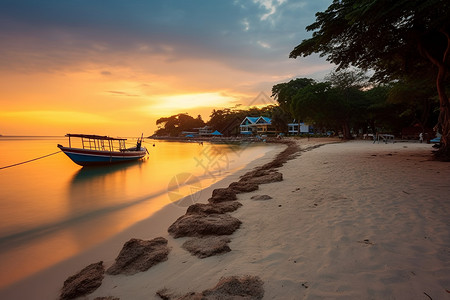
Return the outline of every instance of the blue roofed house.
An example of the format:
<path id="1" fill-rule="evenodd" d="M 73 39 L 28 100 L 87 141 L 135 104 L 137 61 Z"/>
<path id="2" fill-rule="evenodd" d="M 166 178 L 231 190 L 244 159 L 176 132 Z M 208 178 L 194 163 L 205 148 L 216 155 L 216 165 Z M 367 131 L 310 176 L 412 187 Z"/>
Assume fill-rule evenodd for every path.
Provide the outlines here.
<path id="1" fill-rule="evenodd" d="M 252 129 L 254 125 L 258 119 L 258 117 L 247 117 L 241 122 L 240 127 L 240 133 L 246 135 L 251 135 L 252 133 Z"/>
<path id="2" fill-rule="evenodd" d="M 244 135 L 259 134 L 275 134 L 276 132 L 275 128 L 272 126 L 271 122 L 271 118 L 265 117 L 259 116 L 261 117 L 247 117 L 241 122 L 240 127 L 240 133 Z"/>

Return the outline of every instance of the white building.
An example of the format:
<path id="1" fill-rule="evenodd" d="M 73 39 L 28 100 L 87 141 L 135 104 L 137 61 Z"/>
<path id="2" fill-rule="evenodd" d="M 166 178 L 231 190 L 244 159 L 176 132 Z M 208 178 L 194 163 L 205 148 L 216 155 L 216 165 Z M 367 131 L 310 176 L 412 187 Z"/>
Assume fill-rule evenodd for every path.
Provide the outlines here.
<path id="1" fill-rule="evenodd" d="M 311 128 L 313 128 L 309 125 L 306 125 L 306 124 L 302 122 L 300 123 L 295 123 L 295 119 L 294 122 L 288 124 L 288 133 L 292 135 L 302 134 L 303 133 L 309 133 Z"/>
<path id="2" fill-rule="evenodd" d="M 198 131 L 198 135 L 201 136 L 209 136 L 211 135 L 213 131 L 211 127 L 209 126 L 205 126 L 200 128 L 196 128 Z"/>

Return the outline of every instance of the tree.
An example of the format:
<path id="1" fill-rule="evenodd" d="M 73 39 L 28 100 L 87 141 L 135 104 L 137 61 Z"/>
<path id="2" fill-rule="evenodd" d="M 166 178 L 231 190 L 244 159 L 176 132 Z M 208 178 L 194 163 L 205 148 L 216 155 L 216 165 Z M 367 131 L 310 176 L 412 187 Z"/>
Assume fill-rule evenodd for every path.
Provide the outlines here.
<path id="1" fill-rule="evenodd" d="M 350 139 L 352 138 L 350 130 L 352 122 L 358 122 L 364 109 L 363 96 L 361 89 L 367 85 L 367 77 L 365 72 L 361 70 L 354 70 L 348 69 L 344 70 L 336 70 L 330 73 L 326 78 L 335 90 L 336 99 L 334 100 L 339 102 L 337 113 L 340 114 L 335 117 L 341 121 L 343 135 L 344 139 Z"/>
<path id="2" fill-rule="evenodd" d="M 158 126 L 158 130 L 154 133 L 157 135 L 178 136 L 184 131 L 192 131 L 196 128 L 204 127 L 205 125 L 200 115 L 195 119 L 186 113 L 180 113 L 180 114 L 169 116 L 171 117 L 165 117 L 161 118 L 156 121 L 156 125 Z"/>
<path id="3" fill-rule="evenodd" d="M 312 123 L 318 127 L 322 127 L 336 131 L 342 131 L 344 139 L 351 139 L 351 129 L 363 122 L 364 116 L 367 106 L 365 102 L 363 93 L 359 88 L 349 86 L 345 89 L 331 85 L 331 82 L 321 82 L 306 87 L 302 89 L 296 94 L 292 100 L 291 109 L 294 113 L 297 119 Z"/>
<path id="4" fill-rule="evenodd" d="M 289 113 L 288 113 L 283 109 L 279 106 L 272 106 L 271 109 L 271 118 L 272 122 L 271 123 L 272 125 L 276 130 L 280 132 L 287 133 L 288 131 L 288 125 L 292 120 L 292 119 Z"/>
<path id="5" fill-rule="evenodd" d="M 307 31 L 314 31 L 312 37 L 303 41 L 291 51 L 290 57 L 308 56 L 313 53 L 319 53 L 340 68 L 346 68 L 351 65 L 364 69 L 371 69 L 375 72 L 372 79 L 381 82 L 386 82 L 407 77 L 428 76 L 433 74 L 440 103 L 440 110 L 438 126 L 442 132 L 442 147 L 437 155 L 446 160 L 450 159 L 450 105 L 447 91 L 449 87 L 450 53 L 450 2 L 446 0 L 399 0 L 395 1 L 387 0 L 334 0 L 325 12 L 316 13 L 316 21 L 307 27 Z"/>
<path id="6" fill-rule="evenodd" d="M 291 102 L 293 97 L 296 95 L 299 90 L 303 88 L 314 84 L 316 82 L 312 79 L 306 78 L 297 78 L 290 81 L 286 83 L 282 83 L 272 86 L 272 93 L 271 97 L 273 97 L 285 111 L 290 111 Z"/>
<path id="7" fill-rule="evenodd" d="M 364 91 L 364 97 L 367 107 L 367 109 L 364 115 L 365 118 L 364 133 L 368 133 L 366 130 L 370 128 L 370 132 L 375 133 L 379 131 L 394 133 L 400 133 L 402 128 L 406 126 L 410 126 L 413 122 L 409 115 L 404 112 L 408 110 L 406 103 L 390 101 L 389 96 L 392 90 L 392 84 L 381 84 Z"/>
<path id="8" fill-rule="evenodd" d="M 321 83 L 314 83 L 299 90 L 290 102 L 290 109 L 297 120 L 301 120 L 308 123 L 313 123 L 317 127 L 322 127 L 330 129 L 337 129 L 336 119 L 333 115 L 332 102 L 330 101 L 331 93 L 331 85 L 327 82 L 323 82 Z"/>
<path id="9" fill-rule="evenodd" d="M 207 125 L 227 136 L 232 135 L 237 135 L 239 132 L 239 126 L 242 121 L 245 117 L 246 113 L 244 110 L 227 108 L 215 110 L 213 110 L 210 116 L 210 120 L 207 123 Z"/>
<path id="10" fill-rule="evenodd" d="M 423 133 L 426 128 L 432 128 L 436 123 L 438 119 L 435 112 L 439 110 L 439 100 L 433 87 L 427 77 L 424 78 L 412 78 L 408 80 L 401 80 L 394 83 L 391 86 L 388 97 L 388 102 L 396 104 L 400 104 L 404 109 L 401 113 L 401 115 L 410 118 L 410 123 L 408 126 L 420 124 Z"/>

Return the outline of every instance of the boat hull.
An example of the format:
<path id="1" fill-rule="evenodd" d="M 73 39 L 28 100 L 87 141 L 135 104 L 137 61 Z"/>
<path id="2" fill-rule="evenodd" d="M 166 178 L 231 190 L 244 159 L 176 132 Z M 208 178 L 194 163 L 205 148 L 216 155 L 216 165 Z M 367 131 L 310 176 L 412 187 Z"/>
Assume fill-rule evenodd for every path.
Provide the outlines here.
<path id="1" fill-rule="evenodd" d="M 145 157 L 147 150 L 143 147 L 139 150 L 130 150 L 118 152 L 103 151 L 83 149 L 64 147 L 59 145 L 58 147 L 69 157 L 72 161 L 81 166 L 105 165 L 112 164 L 121 163 L 134 161 Z"/>

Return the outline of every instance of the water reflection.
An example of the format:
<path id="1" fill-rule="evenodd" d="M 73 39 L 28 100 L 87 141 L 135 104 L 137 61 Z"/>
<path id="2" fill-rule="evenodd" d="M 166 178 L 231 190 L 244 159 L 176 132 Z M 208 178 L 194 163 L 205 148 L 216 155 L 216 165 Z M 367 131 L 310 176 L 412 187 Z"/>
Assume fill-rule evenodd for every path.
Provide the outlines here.
<path id="1" fill-rule="evenodd" d="M 101 237 L 105 238 L 121 230 L 127 225 L 131 224 L 136 218 L 133 216 L 127 216 L 123 213 L 128 209 L 162 193 L 151 189 L 143 189 L 142 186 L 136 186 L 135 182 L 144 175 L 146 162 L 148 161 L 144 160 L 123 164 L 89 167 L 83 167 L 75 173 L 70 182 L 67 190 L 68 206 L 67 211 L 70 211 L 72 215 L 76 215 L 79 221 L 83 220 L 85 224 L 80 223 L 77 227 L 72 227 L 70 231 L 75 242 L 82 246 L 91 244 Z M 95 226 L 95 231 L 91 231 L 91 226 Z"/>
<path id="2" fill-rule="evenodd" d="M 97 177 L 104 177 L 128 168 L 132 168 L 134 166 L 143 164 L 147 162 L 147 160 L 138 160 L 140 161 L 126 162 L 128 163 L 115 164 L 100 166 L 88 166 L 82 167 L 79 171 L 75 173 L 71 181 L 72 186 L 95 179 Z"/>
<path id="3" fill-rule="evenodd" d="M 0 264 L 4 272 L 0 272 L 0 288 L 28 275 L 83 251 L 116 234 L 159 211 L 165 206 L 181 199 L 206 187 L 268 151 L 268 147 L 245 147 L 221 145 L 158 142 L 157 147 L 149 147 L 150 154 L 146 160 L 123 164 L 89 168 L 81 168 L 65 156 L 61 154 L 0 172 Z M 55 151 L 55 144 L 63 141 L 47 139 L 13 140 L 0 142 L 0 165 L 5 165 L 50 153 Z M 176 206 L 180 209 L 180 215 L 186 212 L 186 207 L 198 200 L 190 197 L 184 202 L 177 202 Z M 228 160 L 223 164 L 221 159 L 225 155 Z M 221 165 L 225 169 L 215 169 L 216 165 Z"/>

